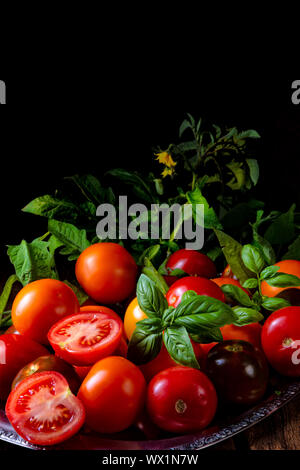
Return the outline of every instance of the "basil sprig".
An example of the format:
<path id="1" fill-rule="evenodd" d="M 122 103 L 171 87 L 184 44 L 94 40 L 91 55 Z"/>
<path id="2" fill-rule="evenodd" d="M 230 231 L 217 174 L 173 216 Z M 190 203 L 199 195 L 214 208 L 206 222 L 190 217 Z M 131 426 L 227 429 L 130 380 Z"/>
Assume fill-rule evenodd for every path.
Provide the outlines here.
<path id="1" fill-rule="evenodd" d="M 181 302 L 176 308 L 168 306 L 164 295 L 154 281 L 143 273 L 138 280 L 137 289 L 137 297 L 140 308 L 148 315 L 147 319 L 138 322 L 129 344 L 128 353 L 128 359 L 138 365 L 144 364 L 155 358 L 159 353 L 163 342 L 172 359 L 179 364 L 195 368 L 200 368 L 194 352 L 190 337 L 197 343 L 209 343 L 215 341 L 222 341 L 221 327 L 227 324 L 243 325 L 261 321 L 264 317 L 254 308 L 241 307 L 233 309 L 228 305 L 214 298 L 198 295 L 194 291 L 189 291 L 184 294 Z"/>

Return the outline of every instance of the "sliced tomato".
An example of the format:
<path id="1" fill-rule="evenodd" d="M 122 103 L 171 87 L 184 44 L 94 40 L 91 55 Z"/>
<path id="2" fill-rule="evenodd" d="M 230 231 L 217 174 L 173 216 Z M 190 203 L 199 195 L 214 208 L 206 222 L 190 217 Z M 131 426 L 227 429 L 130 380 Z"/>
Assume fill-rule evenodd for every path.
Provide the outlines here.
<path id="1" fill-rule="evenodd" d="M 52 371 L 50 372 L 45 372 L 37 373 L 23 380 L 17 386 L 9 395 L 6 405 L 6 414 L 11 424 L 18 434 L 27 441 L 33 444 L 47 446 L 59 443 L 69 438 L 79 431 L 83 424 L 85 419 L 85 410 L 83 405 L 79 399 L 72 393 L 66 380 L 60 373 Z"/>
<path id="2" fill-rule="evenodd" d="M 123 335 L 123 326 L 121 318 L 112 310 L 104 307 L 103 311 L 81 312 L 64 318 L 58 322 L 49 330 L 48 339 L 56 354 L 63 359 L 73 365 L 80 366 L 88 366 L 94 364 L 99 360 L 112 354 L 118 347 Z"/>

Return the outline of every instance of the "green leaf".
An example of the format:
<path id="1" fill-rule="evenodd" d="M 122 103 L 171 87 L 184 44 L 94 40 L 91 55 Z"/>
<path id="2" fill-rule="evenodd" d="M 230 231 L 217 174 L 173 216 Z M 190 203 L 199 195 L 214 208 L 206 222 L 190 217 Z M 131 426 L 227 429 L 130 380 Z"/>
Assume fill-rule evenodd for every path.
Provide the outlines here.
<path id="1" fill-rule="evenodd" d="M 5 284 L 0 297 L 0 328 L 2 323 L 3 313 L 4 311 L 10 296 L 12 288 L 14 284 L 14 283 L 19 281 L 17 276 L 14 274 L 10 276 L 9 277 Z"/>
<path id="2" fill-rule="evenodd" d="M 258 285 L 258 280 L 255 278 L 251 278 L 247 280 L 242 284 L 242 287 L 249 289 L 252 289 L 257 287 Z"/>
<path id="3" fill-rule="evenodd" d="M 56 198 L 50 195 L 45 195 L 35 199 L 25 206 L 22 210 L 24 212 L 46 217 L 50 219 L 59 218 L 57 219 L 71 220 L 75 220 L 79 217 L 80 212 L 76 205 L 68 201 Z"/>
<path id="4" fill-rule="evenodd" d="M 214 342 L 221 342 L 223 341 L 223 337 L 220 329 L 218 328 L 211 329 L 207 330 L 201 330 L 196 334 L 190 334 L 190 337 L 194 342 L 202 344 L 208 344 Z"/>
<path id="5" fill-rule="evenodd" d="M 168 306 L 166 299 L 164 295 L 161 291 L 149 277 L 142 273 L 138 281 L 136 290 L 138 302 L 139 306 L 143 312 L 152 317 L 162 317 L 164 311 Z"/>
<path id="6" fill-rule="evenodd" d="M 78 300 L 80 305 L 82 305 L 89 297 L 81 287 L 72 283 L 67 280 L 62 281 L 71 288 L 75 294 Z"/>
<path id="7" fill-rule="evenodd" d="M 160 251 L 160 245 L 158 244 L 154 245 L 153 245 L 145 249 L 138 259 L 138 265 L 143 265 L 145 258 L 148 258 L 148 260 L 155 258 L 155 257 Z"/>
<path id="8" fill-rule="evenodd" d="M 165 295 L 169 289 L 169 288 L 164 278 L 159 272 L 153 265 L 150 260 L 146 257 L 144 260 L 144 266 L 142 269 L 142 273 L 152 280 L 158 289 Z"/>
<path id="9" fill-rule="evenodd" d="M 282 298 L 275 298 L 277 297 L 272 298 L 268 297 L 264 297 L 261 306 L 267 310 L 272 312 L 280 309 L 286 307 L 290 306 L 290 303 L 286 300 Z"/>
<path id="10" fill-rule="evenodd" d="M 106 202 L 106 190 L 102 187 L 100 182 L 97 178 L 90 174 L 84 175 L 74 175 L 68 179 L 72 180 L 78 187 L 87 200 L 92 202 L 98 206 L 100 204 Z"/>
<path id="11" fill-rule="evenodd" d="M 185 131 L 187 129 L 192 127 L 191 122 L 185 119 L 182 123 L 179 129 L 179 137 L 183 136 L 182 135 Z"/>
<path id="12" fill-rule="evenodd" d="M 267 284 L 274 287 L 295 287 L 300 286 L 300 278 L 296 276 L 289 274 L 281 273 L 277 273 L 272 278 L 266 279 Z"/>
<path id="13" fill-rule="evenodd" d="M 262 321 L 264 318 L 262 314 L 258 311 L 254 309 L 248 308 L 241 306 L 237 306 L 232 309 L 234 313 L 234 320 L 232 323 L 237 326 L 242 326 L 247 325 L 252 323 L 256 323 Z"/>
<path id="14" fill-rule="evenodd" d="M 185 301 L 195 297 L 196 295 L 197 297 L 197 293 L 196 292 L 192 290 L 187 290 L 189 291 L 184 292 L 182 296 L 181 301 Z"/>
<path id="15" fill-rule="evenodd" d="M 240 139 L 244 139 L 248 138 L 259 139 L 261 137 L 259 133 L 255 130 L 251 129 L 249 130 L 240 132 L 237 137 Z"/>
<path id="16" fill-rule="evenodd" d="M 86 248 L 90 246 L 90 243 L 87 238 L 85 229 L 80 230 L 75 226 L 68 223 L 50 219 L 48 222 L 48 231 L 53 235 L 63 244 L 63 248 L 60 250 L 60 254 L 67 255 L 69 260 L 75 260 Z"/>
<path id="17" fill-rule="evenodd" d="M 122 181 L 126 184 L 130 186 L 133 192 L 134 193 L 143 200 L 149 202 L 153 202 L 154 199 L 150 188 L 139 175 L 135 172 L 131 172 L 123 169 L 118 168 L 108 171 L 107 173 L 117 178 Z"/>
<path id="18" fill-rule="evenodd" d="M 248 294 L 245 293 L 240 287 L 230 284 L 225 284 L 221 286 L 221 290 L 223 291 L 225 295 L 235 301 L 239 304 L 250 307 L 254 305 L 253 304 Z"/>
<path id="19" fill-rule="evenodd" d="M 145 364 L 155 358 L 159 353 L 162 346 L 162 331 L 160 318 L 152 317 L 140 321 L 137 323 L 136 328 L 131 338 L 128 346 L 127 359 L 133 362 L 134 364 L 139 365 Z"/>
<path id="20" fill-rule="evenodd" d="M 195 204 L 203 204 L 204 208 L 204 227 L 210 229 L 214 228 L 215 229 L 222 229 L 222 225 L 217 216 L 213 208 L 209 206 L 209 204 L 205 197 L 203 196 L 201 191 L 199 187 L 197 187 L 192 191 L 187 192 L 186 195 L 188 201 L 193 207 L 193 216 L 196 221 L 196 215 Z"/>
<path id="21" fill-rule="evenodd" d="M 242 166 L 242 163 L 234 161 L 233 161 L 226 165 L 226 167 L 233 173 L 234 177 L 227 185 L 228 186 L 233 190 L 239 190 L 245 185 L 246 179 L 246 173 Z"/>
<path id="22" fill-rule="evenodd" d="M 260 280 L 265 280 L 271 278 L 277 273 L 280 268 L 277 266 L 269 266 L 264 269 L 263 270 L 260 275 Z"/>
<path id="23" fill-rule="evenodd" d="M 273 223 L 269 226 L 264 235 L 264 237 L 269 241 L 271 245 L 279 245 L 289 243 L 294 239 L 295 235 L 294 213 L 296 206 L 294 203 L 289 210 L 285 213 L 276 218 Z"/>
<path id="24" fill-rule="evenodd" d="M 296 260 L 300 261 L 300 234 L 294 241 L 290 246 L 289 244 L 288 250 L 282 258 L 282 260 Z"/>
<path id="25" fill-rule="evenodd" d="M 252 181 L 255 187 L 258 182 L 259 178 L 259 167 L 258 163 L 256 159 L 253 159 L 247 158 L 246 161 L 248 165 L 249 168 L 251 181 Z"/>
<path id="26" fill-rule="evenodd" d="M 252 272 L 259 274 L 262 270 L 264 268 L 265 262 L 259 250 L 252 245 L 248 244 L 243 246 L 241 254 L 244 265 Z"/>
<path id="27" fill-rule="evenodd" d="M 253 225 L 253 244 L 261 253 L 266 263 L 270 265 L 270 264 L 274 264 L 276 260 L 276 257 L 275 252 L 272 246 L 269 242 L 269 241 L 264 238 L 258 234 L 257 230 L 256 230 Z"/>
<path id="28" fill-rule="evenodd" d="M 163 336 L 163 340 L 166 348 L 171 357 L 175 362 L 184 366 L 200 369 L 199 364 L 197 360 L 188 334 L 184 327 L 175 328 L 177 327 L 168 327 L 165 331 Z"/>
<path id="29" fill-rule="evenodd" d="M 11 262 L 14 266 L 16 274 L 23 286 L 24 286 L 30 282 L 40 279 L 47 278 L 52 278 L 57 279 L 58 275 L 55 267 L 53 255 L 49 250 L 49 243 L 38 238 L 29 244 L 24 240 L 18 245 L 9 245 L 7 252 Z"/>
<path id="30" fill-rule="evenodd" d="M 230 265 L 232 270 L 235 274 L 241 283 L 245 282 L 248 278 L 252 277 L 251 271 L 247 269 L 242 260 L 241 253 L 242 249 L 242 245 L 235 240 L 231 237 L 223 232 L 218 230 L 214 230 L 219 242 L 227 262 Z"/>

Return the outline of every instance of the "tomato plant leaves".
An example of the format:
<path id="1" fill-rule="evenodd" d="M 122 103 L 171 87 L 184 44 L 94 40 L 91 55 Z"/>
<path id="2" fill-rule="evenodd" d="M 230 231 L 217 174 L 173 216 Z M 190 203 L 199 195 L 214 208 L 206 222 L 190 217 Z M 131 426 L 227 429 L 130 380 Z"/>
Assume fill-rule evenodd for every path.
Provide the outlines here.
<path id="1" fill-rule="evenodd" d="M 53 219 L 49 219 L 48 224 L 48 229 L 51 234 L 55 236 L 55 239 L 61 243 L 60 248 L 60 254 L 67 255 L 69 260 L 76 260 L 83 250 L 84 251 L 90 244 L 87 238 L 86 231 L 82 229 L 82 231 L 73 225 L 65 222 L 58 221 Z"/>

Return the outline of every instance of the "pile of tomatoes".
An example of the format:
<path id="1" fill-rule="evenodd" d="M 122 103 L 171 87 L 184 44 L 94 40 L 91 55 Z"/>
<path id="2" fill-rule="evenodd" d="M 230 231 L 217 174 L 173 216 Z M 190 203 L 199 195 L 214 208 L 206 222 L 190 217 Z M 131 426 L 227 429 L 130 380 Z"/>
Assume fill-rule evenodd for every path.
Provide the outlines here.
<path id="1" fill-rule="evenodd" d="M 82 427 L 103 434 L 117 433 L 139 424 L 145 419 L 158 429 L 173 433 L 187 433 L 203 429 L 211 423 L 219 406 L 223 404 L 251 405 L 259 401 L 265 394 L 269 375 L 269 364 L 281 374 L 300 377 L 300 358 L 295 356 L 295 344 L 300 338 L 300 307 L 287 307 L 271 314 L 263 326 L 257 323 L 241 327 L 228 325 L 221 328 L 224 342 L 202 345 L 191 340 L 201 371 L 175 363 L 163 345 L 155 359 L 139 367 L 127 359 L 127 345 L 136 327 L 136 323 L 148 317 L 140 308 L 135 296 L 138 268 L 132 256 L 120 245 L 113 243 L 100 243 L 88 247 L 77 259 L 75 271 L 78 282 L 91 299 L 81 307 L 75 294 L 69 286 L 59 280 L 43 279 L 29 283 L 15 297 L 12 308 L 13 326 L 0 337 L 0 400 L 5 401 L 6 414 L 14 429 L 28 442 L 42 446 L 57 444 L 76 434 Z M 185 291 L 192 290 L 198 294 L 213 297 L 224 302 L 229 302 L 220 288 L 222 284 L 231 283 L 241 287 L 228 266 L 220 278 L 214 264 L 206 255 L 190 250 L 180 250 L 170 256 L 166 268 L 180 270 L 187 274 L 183 277 L 165 276 L 169 289 L 166 296 L 169 306 L 178 306 Z M 300 275 L 300 261 L 288 261 L 290 266 L 281 267 L 285 273 L 294 268 L 293 274 Z M 119 302 L 126 302 L 123 319 L 110 307 Z"/>

